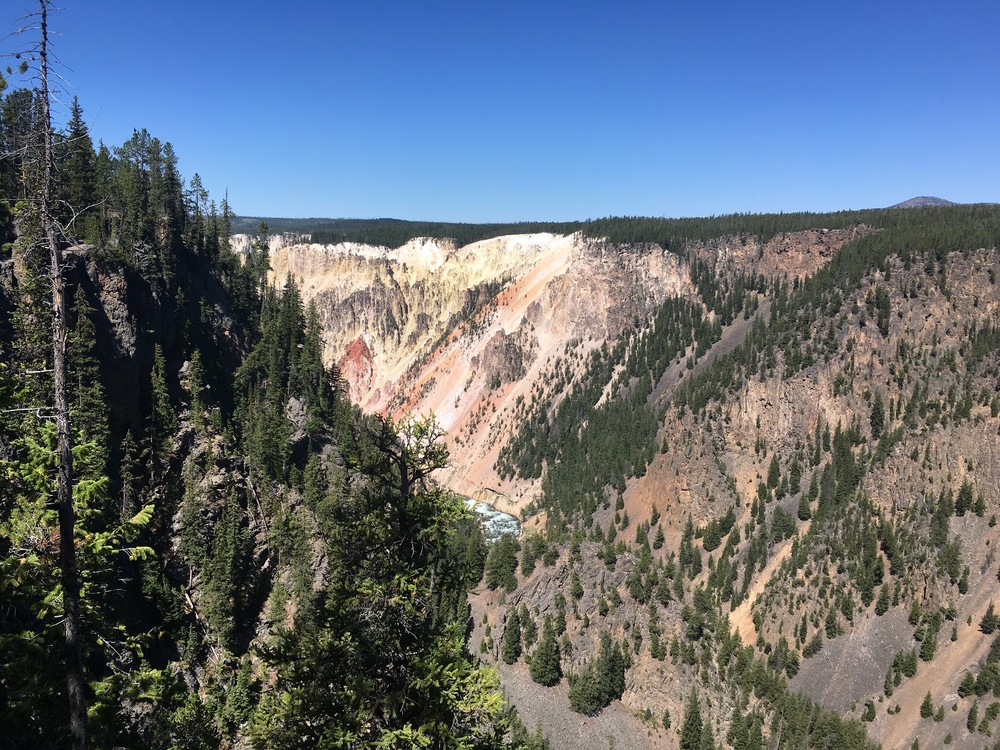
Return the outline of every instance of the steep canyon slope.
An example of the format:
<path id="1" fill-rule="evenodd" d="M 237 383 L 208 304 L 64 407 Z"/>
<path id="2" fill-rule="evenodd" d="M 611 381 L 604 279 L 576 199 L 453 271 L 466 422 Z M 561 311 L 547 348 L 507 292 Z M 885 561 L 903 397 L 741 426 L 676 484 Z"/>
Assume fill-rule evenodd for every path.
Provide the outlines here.
<path id="1" fill-rule="evenodd" d="M 538 482 L 499 477 L 494 467 L 500 449 L 517 424 L 517 406 L 561 382 L 567 387 L 577 375 L 569 373 L 559 382 L 555 370 L 571 351 L 578 360 L 645 320 L 668 298 L 700 299 L 690 260 L 656 246 L 615 245 L 574 235 L 538 234 L 500 237 L 456 248 L 450 240 L 420 238 L 394 250 L 347 243 L 330 246 L 288 244 L 276 237 L 271 257 L 272 277 L 277 284 L 290 277 L 298 284 L 304 300 L 315 302 L 324 330 L 325 357 L 349 384 L 352 399 L 369 411 L 434 413 L 447 432 L 453 463 L 444 481 L 456 491 L 517 510 L 539 492 Z M 797 232 L 762 244 L 751 238 L 732 237 L 706 243 L 694 249 L 690 258 L 729 273 L 798 279 L 813 272 L 862 229 Z"/>
<path id="2" fill-rule="evenodd" d="M 435 413 L 447 432 L 452 464 L 441 477 L 450 488 L 523 514 L 527 522 L 511 579 L 491 578 L 473 596 L 474 642 L 498 667 L 527 720 L 545 724 L 558 747 L 615 742 L 676 748 L 697 687 L 707 734 L 738 748 L 747 732 L 784 747 L 818 729 L 850 746 L 856 725 L 887 747 L 909 747 L 914 740 L 980 748 L 994 730 L 992 602 L 998 592 L 995 519 L 1000 509 L 1000 387 L 997 380 L 1000 313 L 997 212 L 992 206 L 877 212 L 849 222 L 841 215 L 816 218 L 814 227 L 710 233 L 680 242 L 599 240 L 585 234 L 505 237 L 460 247 L 442 240 L 415 240 L 396 250 L 346 245 L 280 247 L 271 258 L 276 280 L 291 275 L 324 320 L 326 352 L 366 409 Z M 614 706 L 594 721 L 580 687 L 605 663 L 601 643 L 609 636 L 628 662 Z M 548 689 L 531 678 L 538 637 L 508 639 L 527 620 L 555 625 L 561 672 L 574 679 Z M 936 716 L 923 719 L 921 704 L 928 693 Z M 563 705 L 563 713 L 531 706 Z"/>

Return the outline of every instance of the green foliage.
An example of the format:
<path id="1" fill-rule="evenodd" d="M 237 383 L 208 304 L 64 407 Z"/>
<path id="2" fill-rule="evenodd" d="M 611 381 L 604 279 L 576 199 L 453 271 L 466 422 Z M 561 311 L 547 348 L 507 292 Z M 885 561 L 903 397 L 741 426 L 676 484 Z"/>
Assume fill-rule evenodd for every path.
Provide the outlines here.
<path id="1" fill-rule="evenodd" d="M 502 643 L 501 654 L 501 658 L 508 664 L 512 664 L 517 661 L 521 654 L 522 627 L 519 614 L 517 609 L 511 609 L 506 622 Z"/>
<path id="2" fill-rule="evenodd" d="M 486 560 L 486 585 L 492 590 L 499 588 L 511 593 L 517 586 L 516 572 L 518 567 L 517 554 L 520 549 L 520 545 L 516 537 L 510 534 L 505 534 L 491 544 L 488 556 Z"/>
<path id="3" fill-rule="evenodd" d="M 966 725 L 969 732 L 975 732 L 979 721 L 979 704 L 978 700 L 974 700 L 967 716 L 967 720 Z"/>
<path id="4" fill-rule="evenodd" d="M 615 699 L 620 698 L 624 689 L 625 659 L 619 644 L 613 642 L 607 631 L 601 633 L 599 651 L 595 660 L 585 665 L 578 674 L 572 678 L 569 693 L 570 707 L 576 712 L 593 716 Z"/>
<path id="5" fill-rule="evenodd" d="M 355 242 L 391 248 L 398 248 L 414 238 L 431 237 L 453 239 L 459 247 L 478 241 L 503 235 L 548 232 L 559 234 L 571 234 L 581 229 L 581 222 L 523 222 L 504 224 L 467 224 L 436 222 L 421 222 L 392 219 L 341 219 L 321 221 L 305 220 L 289 225 L 278 219 L 268 218 L 267 223 L 276 229 L 308 233 L 313 243 L 330 244 L 345 242 Z"/>
<path id="6" fill-rule="evenodd" d="M 933 716 L 934 710 L 932 699 L 929 690 L 925 696 L 920 706 L 920 710 L 919 710 L 921 718 L 929 718 Z"/>
<path id="7" fill-rule="evenodd" d="M 696 691 L 692 690 L 685 705 L 685 710 L 681 728 L 680 745 L 681 750 L 700 750 L 701 746 L 703 726 L 699 697 Z"/>
<path id="8" fill-rule="evenodd" d="M 546 615 L 543 624 L 541 640 L 532 655 L 529 672 L 533 681 L 544 686 L 551 686 L 556 684 L 561 680 L 560 654 L 555 629 L 550 616 Z"/>
<path id="9" fill-rule="evenodd" d="M 542 478 L 542 466 L 548 467 L 542 480 L 541 508 L 548 510 L 550 531 L 559 533 L 578 512 L 587 520 L 604 500 L 605 488 L 624 491 L 626 477 L 640 475 L 656 453 L 660 411 L 649 404 L 655 383 L 669 364 L 694 344 L 704 351 L 722 334 L 720 326 L 706 318 L 702 307 L 675 297 L 663 303 L 648 326 L 631 328 L 615 346 L 595 349 L 585 361 L 585 375 L 566 392 L 557 389 L 521 408 L 519 431 L 501 451 L 495 468 L 502 477 L 518 475 L 527 478 Z M 605 400 L 604 394 L 609 388 L 614 397 Z"/>
<path id="10" fill-rule="evenodd" d="M 991 601 L 986 611 L 980 621 L 979 627 L 981 632 L 987 635 L 992 634 L 1000 624 L 1000 618 L 995 614 L 994 607 L 994 603 Z"/>
<path id="11" fill-rule="evenodd" d="M 534 646 L 537 639 L 537 626 L 526 606 L 522 603 L 519 613 L 519 618 L 521 626 L 524 648 L 529 650 Z"/>
<path id="12" fill-rule="evenodd" d="M 165 362 L 161 346 L 156 344 L 151 375 L 151 397 L 152 401 L 148 426 L 153 455 L 160 461 L 164 460 L 169 449 L 170 441 L 177 428 L 176 416 L 172 406 L 166 381 Z"/>
<path id="13" fill-rule="evenodd" d="M 797 510 L 797 516 L 799 520 L 805 521 L 809 520 L 812 516 L 811 508 L 807 494 L 804 492 L 800 498 Z"/>
<path id="14" fill-rule="evenodd" d="M 742 345 L 728 357 L 718 359 L 704 372 L 687 382 L 681 389 L 677 400 L 699 413 L 713 400 L 741 386 L 750 375 L 767 375 L 777 369 L 778 361 L 775 352 L 784 352 L 784 376 L 788 377 L 816 362 L 817 355 L 804 353 L 810 346 L 803 333 L 810 330 L 818 312 L 857 288 L 864 277 L 874 269 L 887 267 L 887 259 L 895 254 L 904 264 L 925 260 L 933 266 L 942 262 L 948 253 L 996 246 L 1000 230 L 1000 210 L 990 204 L 936 208 L 927 212 L 909 212 L 904 209 L 774 217 L 748 217 L 743 220 L 760 227 L 793 226 L 809 221 L 828 227 L 865 225 L 878 231 L 867 233 L 843 247 L 831 261 L 804 282 L 791 289 L 784 285 L 776 285 L 770 319 L 758 322 Z M 891 321 L 891 298 L 885 286 L 878 285 L 867 300 L 883 337 L 889 333 Z M 723 222 L 739 222 L 731 217 Z"/>
<path id="15" fill-rule="evenodd" d="M 522 576 L 529 576 L 534 570 L 537 560 L 544 557 L 549 548 L 544 537 L 536 531 L 532 530 L 527 530 L 522 536 L 521 542 L 522 550 L 521 563 L 520 568 Z"/>
<path id="16" fill-rule="evenodd" d="M 64 701 L 65 670 L 61 626 L 64 616 L 58 549 L 59 525 L 50 499 L 54 495 L 56 463 L 56 425 L 46 421 L 12 441 L 12 458 L 0 462 L 4 488 L 0 505 L 0 547 L 5 553 L 0 559 L 0 588 L 6 604 L 0 616 L 0 664 L 4 664 L 4 692 L 0 705 L 0 720 L 12 745 L 49 746 L 68 734 L 68 716 Z M 120 577 L 136 562 L 150 557 L 152 549 L 136 542 L 152 520 L 153 506 L 145 506 L 131 518 L 108 525 L 101 512 L 107 497 L 108 477 L 97 472 L 103 468 L 103 455 L 93 443 L 78 439 L 73 449 L 77 473 L 73 494 L 78 519 L 74 529 L 81 586 L 80 595 L 82 614 L 90 629 L 86 643 L 85 677 L 96 690 L 89 709 L 97 717 L 113 714 L 125 682 L 116 676 L 121 651 L 143 652 L 143 640 L 140 632 L 122 625 L 116 591 Z M 102 738 L 115 728 L 96 722 L 92 734 Z"/>
<path id="17" fill-rule="evenodd" d="M 515 713 L 511 721 L 511 730 L 510 747 L 514 750 L 552 750 L 552 745 L 548 739 L 544 734 L 540 724 L 537 725 L 533 733 L 529 734 L 523 724 Z"/>
<path id="18" fill-rule="evenodd" d="M 885 412 L 884 407 L 880 393 L 876 392 L 875 396 L 872 403 L 870 415 L 870 424 L 872 439 L 877 441 L 881 437 L 885 424 Z"/>
<path id="19" fill-rule="evenodd" d="M 776 507 L 772 515 L 771 524 L 770 537 L 773 542 L 779 542 L 789 538 L 796 532 L 796 525 L 794 517 L 781 507 Z"/>
<path id="20" fill-rule="evenodd" d="M 464 593 L 470 581 L 452 543 L 458 523 L 469 515 L 460 499 L 429 484 L 428 475 L 448 459 L 436 440 L 440 433 L 431 421 L 405 420 L 400 423 L 376 421 L 369 436 L 374 451 L 362 458 L 368 485 L 361 493 L 342 493 L 332 504 L 324 548 L 330 564 L 330 583 L 316 603 L 316 616 L 277 631 L 263 654 L 277 678 L 265 691 L 252 725 L 253 742 L 259 747 L 336 747 L 346 742 L 382 746 L 435 744 L 442 747 L 498 744 L 503 728 L 497 678 L 491 669 L 475 664 L 464 647 L 464 620 L 455 618 L 455 607 L 448 605 L 452 591 Z"/>
<path id="21" fill-rule="evenodd" d="M 878 599 L 876 603 L 875 610 L 876 615 L 881 616 L 887 612 L 890 606 L 890 598 L 888 584 L 884 584 L 880 589 Z"/>

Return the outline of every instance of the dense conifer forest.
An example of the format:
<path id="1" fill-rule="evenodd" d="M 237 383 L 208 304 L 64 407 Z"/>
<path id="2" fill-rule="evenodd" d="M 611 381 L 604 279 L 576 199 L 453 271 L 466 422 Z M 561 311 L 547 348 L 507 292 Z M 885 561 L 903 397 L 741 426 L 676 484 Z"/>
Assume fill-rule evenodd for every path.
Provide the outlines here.
<path id="1" fill-rule="evenodd" d="M 171 144 L 141 129 L 119 147 L 94 142 L 76 99 L 63 125 L 49 115 L 47 3 L 42 3 L 34 38 L 23 38 L 25 67 L 5 80 L 0 109 L 0 224 L 3 270 L 0 305 L 0 745 L 6 748 L 112 747 L 173 748 L 261 747 L 543 747 L 546 741 L 525 731 L 504 706 L 494 673 L 467 653 L 467 591 L 481 576 L 486 553 L 481 530 L 460 499 L 437 486 L 428 475 L 448 459 L 433 420 L 366 418 L 348 402 L 336 372 L 323 367 L 317 311 L 303 305 L 294 282 L 269 287 L 266 236 L 242 259 L 229 249 L 232 210 L 208 195 L 196 173 L 184 180 Z M 54 489 L 59 475 L 71 477 L 71 525 L 66 527 Z M 51 372 L 64 355 L 67 413 L 59 414 Z M 61 454 L 60 417 L 67 417 L 69 455 Z M 79 613 L 68 614 L 67 584 L 78 592 Z M 60 548 L 76 550 L 72 578 Z"/>
<path id="2" fill-rule="evenodd" d="M 673 748 L 872 748 L 867 729 L 907 711 L 914 726 L 930 728 L 960 714 L 965 738 L 984 746 L 1000 713 L 1000 620 L 990 600 L 997 575 L 989 540 L 1000 509 L 983 462 L 945 457 L 1000 434 L 1000 331 L 996 287 L 1000 208 L 986 205 L 673 219 L 624 216 L 563 223 L 459 224 L 387 220 L 248 220 L 206 192 L 197 173 L 183 177 L 172 145 L 141 128 L 119 147 L 94 141 L 81 102 L 53 112 L 45 2 L 23 42 L 23 66 L 0 83 L 0 748 L 548 748 L 541 727 L 529 732 L 504 697 L 498 671 L 516 669 L 533 688 L 557 694 L 574 721 L 627 700 L 642 731 Z M 489 543 L 463 500 L 434 481 L 449 459 L 442 430 L 432 417 L 370 415 L 351 403 L 341 370 L 324 365 L 322 312 L 291 278 L 271 280 L 270 231 L 306 232 L 315 243 L 356 242 L 395 248 L 416 237 L 448 238 L 460 246 L 507 233 L 574 233 L 580 255 L 672 256 L 691 284 L 592 347 L 575 338 L 543 370 L 537 387 L 514 403 L 493 469 L 502 482 L 522 481 L 539 490 L 521 512 L 527 531 Z M 865 623 L 876 629 L 891 620 L 894 645 L 872 690 L 841 711 L 806 695 L 801 680 Z M 749 270 L 712 254 L 717 245 L 761 248 L 797 232 L 840 230 L 855 233 L 811 276 Z M 818 417 L 770 444 L 758 413 L 752 433 L 736 433 L 753 385 L 776 403 L 796 378 L 839 419 Z M 975 663 L 912 706 L 895 703 L 959 637 L 978 643 Z M 467 289 L 442 338 L 457 337 L 495 311 L 507 278 Z M 627 494 L 654 470 L 671 490 L 627 507 Z M 890 472 L 908 496 L 879 495 L 879 472 Z M 681 507 L 679 486 L 700 481 L 698 506 Z M 506 338 L 504 350 L 524 373 L 524 350 Z M 253 235 L 242 255 L 229 242 L 237 231 Z M 932 302 L 948 312 L 924 328 Z M 796 403 L 786 409 L 789 424 L 807 413 Z M 469 592 L 489 607 L 473 618 Z M 509 386 L 497 375 L 486 393 Z"/>

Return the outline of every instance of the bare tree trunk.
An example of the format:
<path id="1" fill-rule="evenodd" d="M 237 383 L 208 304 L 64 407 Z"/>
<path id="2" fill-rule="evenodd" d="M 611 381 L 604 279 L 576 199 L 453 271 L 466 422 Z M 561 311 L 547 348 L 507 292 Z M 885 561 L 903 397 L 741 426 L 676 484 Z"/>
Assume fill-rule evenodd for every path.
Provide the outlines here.
<path id="1" fill-rule="evenodd" d="M 55 220 L 52 214 L 52 200 L 51 193 L 54 164 L 50 93 L 48 82 L 49 69 L 47 44 L 48 38 L 47 18 L 48 0 L 40 0 L 41 35 L 39 51 L 43 137 L 43 164 L 40 203 L 40 212 L 51 260 L 54 393 L 57 433 L 57 503 L 59 524 L 60 560 L 65 622 L 65 651 L 72 746 L 76 750 L 84 750 L 87 746 L 87 712 L 82 664 L 80 594 L 75 545 L 75 514 L 72 492 L 72 450 L 68 408 L 66 366 L 66 341 L 67 335 L 65 290 L 62 275 L 63 260 Z"/>

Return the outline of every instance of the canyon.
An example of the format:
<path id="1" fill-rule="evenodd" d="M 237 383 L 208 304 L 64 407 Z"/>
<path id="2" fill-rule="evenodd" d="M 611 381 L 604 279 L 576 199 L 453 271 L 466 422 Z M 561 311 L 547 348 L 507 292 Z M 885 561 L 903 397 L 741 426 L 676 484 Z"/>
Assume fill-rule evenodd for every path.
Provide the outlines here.
<path id="1" fill-rule="evenodd" d="M 708 411 L 685 407 L 691 389 L 752 349 L 760 331 L 781 320 L 787 300 L 852 244 L 883 231 L 861 223 L 776 233 L 763 241 L 747 232 L 687 242 L 681 253 L 653 243 L 617 243 L 585 236 L 543 233 L 503 236 L 459 246 L 448 239 L 416 238 L 396 249 L 351 243 L 317 245 L 272 239 L 271 278 L 278 287 L 292 280 L 323 323 L 324 356 L 362 409 L 398 417 L 405 413 L 433 414 L 445 431 L 451 461 L 437 479 L 461 495 L 523 517 L 525 539 L 545 535 L 552 522 L 544 503 L 546 469 L 536 475 L 504 468 L 504 450 L 540 419 L 554 425 L 560 405 L 591 375 L 592 362 L 622 340 L 630 353 L 653 331 L 656 312 L 672 299 L 691 302 L 719 332 L 706 346 L 692 341 L 652 378 L 647 404 L 660 415 L 655 456 L 596 508 L 582 542 L 560 550 L 556 563 L 521 572 L 514 593 L 479 587 L 472 595 L 473 641 L 497 666 L 527 721 L 539 721 L 560 748 L 612 740 L 630 746 L 672 747 L 691 683 L 689 667 L 666 667 L 638 644 L 622 698 L 597 721 L 536 706 L 566 702 L 532 682 L 525 669 L 499 659 L 499 636 L 511 611 L 522 605 L 539 618 L 554 614 L 570 575 L 580 578 L 583 592 L 567 622 L 564 668 L 571 674 L 584 669 L 596 650 L 594 621 L 623 638 L 645 628 L 646 606 L 624 595 L 641 566 L 640 530 L 662 529 L 663 552 L 683 548 L 692 523 L 700 536 L 729 510 L 735 512 L 735 560 L 749 559 L 753 530 L 787 517 L 793 524 L 790 536 L 765 535 L 764 558 L 747 566 L 737 601 L 721 604 L 726 626 L 764 657 L 794 629 L 797 648 L 805 649 L 805 614 L 822 629 L 826 581 L 834 580 L 847 619 L 828 629 L 822 658 L 797 658 L 790 685 L 842 715 L 857 719 L 868 704 L 882 704 L 881 685 L 895 658 L 917 643 L 902 603 L 883 616 L 849 601 L 843 569 L 828 569 L 829 535 L 801 514 L 800 462 L 820 451 L 820 432 L 851 428 L 858 462 L 871 462 L 879 449 L 880 470 L 863 474 L 857 492 L 881 533 L 967 482 L 989 515 L 1000 506 L 1000 471 L 995 379 L 963 362 L 968 332 L 995 326 L 1000 315 L 996 249 L 945 253 L 939 265 L 948 273 L 891 255 L 857 281 L 825 293 L 784 350 L 762 355 L 772 363 L 710 398 Z M 981 512 L 953 526 L 968 579 L 962 596 L 930 569 L 897 580 L 894 599 L 948 612 L 957 626 L 934 665 L 947 662 L 947 670 L 926 671 L 896 690 L 893 700 L 908 708 L 877 711 L 869 736 L 891 746 L 957 733 L 955 719 L 929 729 L 914 721 L 915 704 L 926 692 L 953 696 L 955 675 L 982 662 L 990 645 L 974 627 L 993 599 L 993 527 Z M 658 622 L 675 644 L 686 628 L 686 608 L 664 607 Z M 719 694 L 706 720 L 723 735 L 736 699 Z M 888 408 L 885 431 L 895 428 L 891 444 L 867 426 L 875 397 Z M 609 404 L 637 385 L 611 376 L 595 405 Z M 940 414 L 963 392 L 969 404 L 960 418 L 927 416 L 928 404 Z M 603 563 L 602 528 L 618 547 L 618 565 Z M 738 310 L 725 312 L 720 300 L 746 285 Z M 781 487 L 764 489 L 770 462 L 780 467 Z M 709 553 L 709 571 L 695 574 L 691 586 L 706 586 L 716 563 Z M 608 612 L 605 600 L 609 591 L 622 591 L 624 603 Z M 674 716 L 674 732 L 640 717 Z M 890 557 L 876 550 L 880 570 Z"/>

